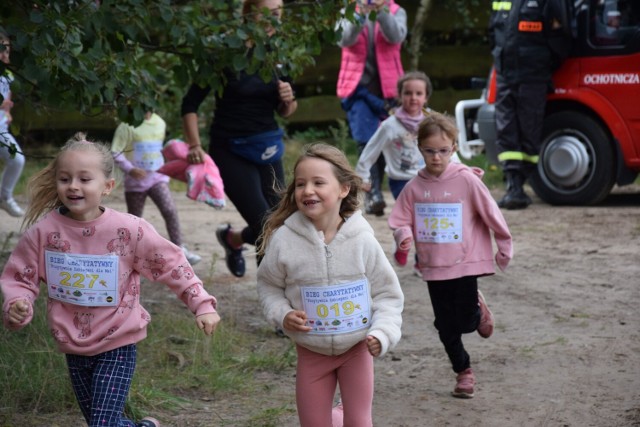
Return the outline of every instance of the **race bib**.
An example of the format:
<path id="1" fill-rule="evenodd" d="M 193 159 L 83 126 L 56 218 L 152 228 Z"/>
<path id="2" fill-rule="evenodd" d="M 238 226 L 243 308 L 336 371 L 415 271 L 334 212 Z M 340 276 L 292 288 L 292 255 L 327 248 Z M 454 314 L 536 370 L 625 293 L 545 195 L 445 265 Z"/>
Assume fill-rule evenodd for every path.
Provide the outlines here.
<path id="1" fill-rule="evenodd" d="M 67 303 L 83 306 L 118 306 L 118 255 L 89 255 L 73 254 L 49 251 L 45 251 L 48 294 L 50 298 Z"/>
<path id="2" fill-rule="evenodd" d="M 462 203 L 415 203 L 416 241 L 424 243 L 458 243 L 462 242 Z"/>
<path id="3" fill-rule="evenodd" d="M 164 163 L 164 158 L 162 154 L 162 141 L 141 141 L 133 144 L 133 163 L 135 167 L 150 171 L 157 171 Z"/>
<path id="4" fill-rule="evenodd" d="M 326 287 L 305 287 L 301 289 L 303 305 L 308 318 L 307 325 L 311 327 L 310 334 L 338 334 L 352 332 L 367 327 L 370 321 L 371 313 L 369 302 L 369 295 L 368 282 L 365 278 L 359 281 Z"/>

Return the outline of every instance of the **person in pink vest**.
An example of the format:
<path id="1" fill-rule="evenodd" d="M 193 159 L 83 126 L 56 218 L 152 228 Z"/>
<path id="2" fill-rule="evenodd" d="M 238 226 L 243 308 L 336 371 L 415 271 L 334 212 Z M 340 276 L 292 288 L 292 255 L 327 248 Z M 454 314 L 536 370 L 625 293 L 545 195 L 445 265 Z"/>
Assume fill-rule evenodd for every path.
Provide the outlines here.
<path id="1" fill-rule="evenodd" d="M 355 23 L 344 18 L 337 24 L 342 33 L 339 45 L 342 49 L 341 62 L 337 86 L 337 95 L 342 101 L 342 107 L 346 112 L 351 134 L 358 146 L 358 153 L 362 152 L 382 120 L 388 117 L 388 111 L 395 103 L 397 96 L 397 81 L 404 73 L 400 54 L 401 46 L 407 35 L 407 12 L 392 0 L 357 0 L 356 11 L 358 16 Z M 385 165 L 384 159 L 381 155 L 371 169 L 371 189 L 367 194 L 365 206 L 366 213 L 382 217 L 386 205 L 381 192 L 381 186 Z M 375 12 L 375 20 L 370 19 L 371 12 Z"/>

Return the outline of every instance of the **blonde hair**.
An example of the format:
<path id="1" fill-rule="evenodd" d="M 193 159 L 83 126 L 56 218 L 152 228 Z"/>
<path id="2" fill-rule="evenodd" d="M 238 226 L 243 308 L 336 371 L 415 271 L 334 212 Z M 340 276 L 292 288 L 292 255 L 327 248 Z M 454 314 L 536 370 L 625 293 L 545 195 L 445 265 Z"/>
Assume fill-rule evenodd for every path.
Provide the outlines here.
<path id="1" fill-rule="evenodd" d="M 57 181 L 56 177 L 58 168 L 59 159 L 62 154 L 68 151 L 90 151 L 99 155 L 102 160 L 102 171 L 107 179 L 111 179 L 113 175 L 114 163 L 113 158 L 109 147 L 105 143 L 87 141 L 84 133 L 79 132 L 66 142 L 54 159 L 45 168 L 38 172 L 30 178 L 27 184 L 27 193 L 30 200 L 22 225 L 23 229 L 30 227 L 45 213 L 63 206 L 58 196 L 57 189 Z"/>
<path id="2" fill-rule="evenodd" d="M 419 145 L 432 136 L 444 134 L 456 144 L 457 142 L 458 130 L 454 119 L 448 115 L 436 112 L 431 112 L 419 125 L 417 140 Z"/>
<path id="3" fill-rule="evenodd" d="M 286 189 L 282 192 L 282 196 L 277 206 L 268 216 L 259 240 L 258 253 L 263 255 L 271 237 L 275 230 L 284 224 L 285 220 L 291 215 L 298 210 L 295 198 L 295 172 L 298 166 L 303 160 L 311 158 L 324 160 L 330 163 L 335 176 L 340 185 L 350 186 L 350 190 L 346 196 L 341 202 L 339 214 L 343 218 L 349 217 L 358 209 L 360 204 L 359 195 L 362 184 L 362 180 L 354 171 L 344 153 L 336 147 L 322 143 L 315 143 L 303 147 L 302 151 L 294 166 L 294 177 Z"/>

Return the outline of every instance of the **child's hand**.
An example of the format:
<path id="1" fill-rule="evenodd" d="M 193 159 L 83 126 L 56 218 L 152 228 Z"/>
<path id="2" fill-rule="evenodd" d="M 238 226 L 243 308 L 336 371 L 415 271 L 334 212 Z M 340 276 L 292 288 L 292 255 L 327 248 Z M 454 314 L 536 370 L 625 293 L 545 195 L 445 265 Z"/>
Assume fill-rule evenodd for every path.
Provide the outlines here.
<path id="1" fill-rule="evenodd" d="M 380 355 L 382 349 L 382 345 L 378 339 L 374 337 L 369 335 L 368 337 L 367 335 L 367 343 L 368 349 L 370 353 L 373 357 L 376 357 Z"/>
<path id="2" fill-rule="evenodd" d="M 412 243 L 412 238 L 405 238 L 400 244 L 398 248 L 399 249 L 403 251 L 409 251 L 411 247 Z"/>
<path id="3" fill-rule="evenodd" d="M 370 191 L 372 186 L 371 182 L 363 182 L 361 187 L 363 191 L 368 192 Z"/>
<path id="4" fill-rule="evenodd" d="M 146 176 L 146 172 L 144 169 L 138 168 L 134 168 L 129 171 L 129 175 L 138 180 L 142 179 Z"/>
<path id="5" fill-rule="evenodd" d="M 196 317 L 196 321 L 198 328 L 202 330 L 208 336 L 212 335 L 217 327 L 217 326 L 221 319 L 217 312 L 215 313 L 211 313 L 200 315 Z"/>
<path id="6" fill-rule="evenodd" d="M 288 313 L 285 317 L 283 323 L 283 328 L 288 330 L 302 332 L 307 332 L 312 329 L 310 326 L 306 326 L 307 316 L 305 312 L 299 310 L 295 310 Z"/>
<path id="7" fill-rule="evenodd" d="M 30 312 L 31 305 L 28 301 L 24 300 L 20 300 L 12 304 L 8 311 L 9 317 L 9 323 L 14 324 L 20 324 L 26 319 Z"/>

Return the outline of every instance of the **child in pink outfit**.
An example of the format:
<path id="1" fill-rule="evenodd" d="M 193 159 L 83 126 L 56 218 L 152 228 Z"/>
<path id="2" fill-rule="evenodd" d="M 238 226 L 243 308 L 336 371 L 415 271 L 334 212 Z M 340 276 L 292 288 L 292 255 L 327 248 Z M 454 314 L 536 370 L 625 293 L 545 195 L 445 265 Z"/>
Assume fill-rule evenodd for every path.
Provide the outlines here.
<path id="1" fill-rule="evenodd" d="M 86 141 L 81 133 L 66 144 L 53 162 L 31 178 L 28 186 L 31 202 L 26 213 L 24 225 L 28 227 L 7 262 L 0 278 L 0 286 L 3 296 L 3 323 L 10 330 L 20 330 L 33 319 L 33 303 L 39 294 L 41 282 L 46 283 L 49 328 L 60 352 L 65 354 L 73 388 L 81 410 L 89 426 L 159 426 L 158 421 L 148 417 L 137 424 L 122 416 L 136 361 L 136 343 L 146 337 L 150 314 L 140 305 L 141 275 L 150 281 L 166 284 L 195 315 L 198 328 L 208 335 L 213 333 L 220 319 L 216 311 L 216 299 L 208 294 L 180 248 L 164 238 L 145 220 L 130 214 L 121 213 L 100 205 L 102 197 L 110 193 L 116 184 L 112 176 L 114 165 L 109 148 L 104 145 Z"/>
<path id="2" fill-rule="evenodd" d="M 492 244 L 492 231 L 498 250 L 494 258 L 500 270 L 505 270 L 512 256 L 512 240 L 507 224 L 499 208 L 481 179 L 482 170 L 449 161 L 456 148 L 457 129 L 452 118 L 433 112 L 421 123 L 418 132 L 418 144 L 427 165 L 405 187 L 400 194 L 388 220 L 399 251 L 407 251 L 414 241 L 418 257 L 418 268 L 428 286 L 435 317 L 434 323 L 457 376 L 457 381 L 453 393 L 455 397 L 469 398 L 474 396 L 475 376 L 471 368 L 470 358 L 462 343 L 462 334 L 476 331 L 487 339 L 493 332 L 493 316 L 478 288 L 477 277 L 495 274 Z"/>

